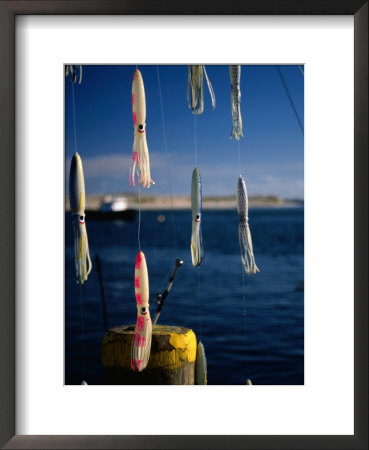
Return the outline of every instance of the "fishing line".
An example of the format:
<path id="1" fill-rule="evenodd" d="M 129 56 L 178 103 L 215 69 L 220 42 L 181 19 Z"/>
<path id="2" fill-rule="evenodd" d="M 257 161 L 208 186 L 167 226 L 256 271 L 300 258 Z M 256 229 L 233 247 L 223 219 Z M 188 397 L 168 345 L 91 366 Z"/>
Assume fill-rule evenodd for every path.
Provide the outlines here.
<path id="1" fill-rule="evenodd" d="M 245 320 L 244 321 L 244 326 L 246 330 L 246 292 L 245 277 L 245 273 L 241 263 L 242 279 L 242 288 L 243 308 L 243 315 Z M 240 144 L 240 140 L 237 141 L 238 145 L 238 154 L 239 170 L 239 174 L 241 174 L 241 169 Z"/>
<path id="2" fill-rule="evenodd" d="M 295 106 L 292 98 L 289 91 L 286 83 L 279 66 L 276 66 L 278 72 L 282 82 L 284 88 L 292 108 L 299 125 L 303 135 L 304 135 L 304 127 L 300 118 L 298 114 L 297 110 Z"/>
<path id="3" fill-rule="evenodd" d="M 84 334 L 84 329 L 83 300 L 83 296 L 84 298 L 83 290 L 83 286 L 84 285 L 80 284 L 80 311 L 81 333 L 81 345 L 82 363 L 83 371 L 86 371 L 85 352 L 84 339 L 85 341 Z M 72 97 L 73 115 L 74 137 L 74 146 L 75 154 L 77 151 L 76 127 L 76 114 L 75 97 L 74 84 L 72 81 Z"/>
<path id="4" fill-rule="evenodd" d="M 197 135 L 197 131 L 196 114 L 194 114 L 194 140 L 195 158 L 195 166 L 197 166 Z"/>
<path id="5" fill-rule="evenodd" d="M 138 226 L 138 230 L 137 235 L 138 241 L 139 251 L 141 251 L 140 234 L 141 226 L 141 197 L 140 186 L 140 182 L 138 186 L 139 198 L 139 209 Z"/>
<path id="6" fill-rule="evenodd" d="M 160 76 L 159 67 L 157 64 L 157 73 L 159 93 L 161 110 L 162 124 L 163 141 L 164 145 L 165 157 L 167 169 L 170 200 L 171 219 L 172 225 L 173 245 L 173 249 L 176 254 L 177 252 L 177 248 L 175 228 L 173 205 L 172 179 L 171 174 L 171 165 L 169 164 L 169 160 L 167 148 L 167 142 L 165 128 L 165 123 L 163 102 L 162 95 L 161 83 Z"/>
<path id="7" fill-rule="evenodd" d="M 243 371 L 249 376 L 248 370 L 249 372 L 249 370 L 247 354 L 248 354 L 248 343 L 247 324 L 247 320 L 246 299 L 246 291 L 245 276 L 245 272 L 242 266 L 241 264 L 242 280 L 242 293 L 243 315 L 243 328 L 242 332 L 244 340 L 244 361 L 242 365 L 241 363 L 241 367 L 243 367 Z"/>
<path id="8" fill-rule="evenodd" d="M 173 205 L 173 199 L 172 178 L 171 165 L 169 164 L 169 160 L 167 142 L 164 111 L 161 83 L 159 67 L 157 64 L 157 72 L 158 86 L 160 102 L 162 123 L 162 127 L 163 141 L 165 156 L 165 163 L 167 168 L 168 178 L 168 183 L 170 200 L 171 224 L 172 230 L 173 250 L 176 255 L 177 253 L 177 241 L 176 236 L 174 216 Z M 164 287 L 167 283 L 172 272 L 172 269 L 170 268 L 162 283 L 160 287 L 159 292 L 163 292 Z"/>
<path id="9" fill-rule="evenodd" d="M 200 277 L 200 273 L 199 266 L 196 271 L 197 271 L 198 285 L 198 305 L 199 323 L 199 331 L 200 339 L 198 340 L 202 341 L 202 323 L 201 304 L 201 290 Z"/>
<path id="10" fill-rule="evenodd" d="M 73 114 L 74 132 L 74 147 L 75 153 L 77 152 L 77 148 L 76 133 L 76 120 L 75 103 L 75 95 L 74 88 L 74 84 L 72 81 L 72 94 L 73 110 Z"/>
<path id="11" fill-rule="evenodd" d="M 241 264 L 242 280 L 242 289 L 243 307 L 243 315 L 246 320 L 246 314 L 247 316 L 246 309 L 246 300 L 245 277 L 245 273 L 243 268 Z M 246 321 L 245 323 L 245 329 L 246 327 Z"/>
<path id="12" fill-rule="evenodd" d="M 246 357 L 247 348 L 247 329 L 246 308 L 246 293 L 245 272 L 243 267 L 241 263 L 242 288 L 242 297 L 243 319 L 243 325 L 242 334 L 244 335 L 245 349 L 245 355 Z M 237 140 L 238 160 L 238 165 L 239 173 L 241 176 L 241 157 L 240 140 Z M 246 358 L 245 359 L 245 366 L 247 363 Z"/>
<path id="13" fill-rule="evenodd" d="M 239 173 L 241 176 L 241 158 L 240 143 L 240 139 L 237 140 L 238 157 L 238 167 Z M 246 73 L 246 69 L 245 67 L 245 71 Z M 242 96 L 241 99 L 242 101 Z"/>
<path id="14" fill-rule="evenodd" d="M 244 327 L 245 331 L 246 329 L 246 295 L 245 276 L 244 270 L 241 264 L 242 278 L 242 289 L 243 307 Z M 238 155 L 239 173 L 241 176 L 241 167 L 240 144 L 240 140 L 237 141 L 238 147 Z"/>
<path id="15" fill-rule="evenodd" d="M 299 64 L 298 67 L 303 77 L 304 77 L 304 72 L 301 66 Z"/>
<path id="16" fill-rule="evenodd" d="M 199 325 L 199 329 L 200 341 L 202 341 L 202 322 L 201 301 L 201 295 L 200 274 L 200 267 L 196 267 L 197 275 L 197 279 L 198 289 L 197 287 L 198 295 L 198 307 Z M 197 125 L 196 114 L 194 114 L 194 139 L 195 161 L 195 166 L 196 168 L 198 163 L 197 152 Z"/>
<path id="17" fill-rule="evenodd" d="M 85 374 L 86 369 L 85 356 L 84 337 L 84 325 L 83 306 L 83 286 L 81 283 L 80 288 L 80 308 L 81 328 L 81 345 L 82 363 L 83 371 Z"/>
<path id="18" fill-rule="evenodd" d="M 140 233 L 141 227 L 141 196 L 140 185 L 140 181 L 138 184 L 138 204 L 139 202 L 138 209 L 138 225 L 137 236 L 139 251 L 141 251 Z M 136 63 L 136 70 L 138 69 L 138 65 Z"/>
<path id="19" fill-rule="evenodd" d="M 239 140 L 237 141 L 238 147 L 238 165 L 239 173 L 241 176 L 241 162 L 240 147 L 240 142 Z"/>

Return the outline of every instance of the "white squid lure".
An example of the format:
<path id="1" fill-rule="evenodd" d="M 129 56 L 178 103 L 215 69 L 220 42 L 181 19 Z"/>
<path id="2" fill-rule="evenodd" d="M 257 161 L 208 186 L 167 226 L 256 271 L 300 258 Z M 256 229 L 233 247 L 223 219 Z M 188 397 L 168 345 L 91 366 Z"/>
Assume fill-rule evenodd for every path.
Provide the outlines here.
<path id="1" fill-rule="evenodd" d="M 89 251 L 89 247 L 85 219 L 85 188 L 82 161 L 77 151 L 72 158 L 70 169 L 69 186 L 70 205 L 74 236 L 74 252 L 75 274 L 77 283 L 83 284 L 87 279 L 92 267 Z"/>
<path id="2" fill-rule="evenodd" d="M 188 105 L 191 110 L 193 114 L 201 114 L 204 109 L 204 93 L 203 84 L 204 75 L 206 80 L 210 94 L 212 103 L 213 110 L 215 107 L 216 103 L 214 91 L 211 83 L 207 75 L 206 70 L 204 65 L 189 65 L 188 68 L 187 95 L 187 99 Z"/>
<path id="3" fill-rule="evenodd" d="M 136 166 L 137 168 L 138 180 L 141 185 L 146 188 L 150 188 L 151 183 L 154 184 L 150 174 L 150 164 L 148 148 L 146 137 L 146 107 L 145 92 L 143 80 L 141 73 L 138 69 L 136 69 L 133 76 L 132 87 L 132 105 L 134 128 L 134 140 L 131 165 L 129 175 L 129 184 L 135 186 L 135 178 Z"/>
<path id="4" fill-rule="evenodd" d="M 203 249 L 201 223 L 202 213 L 201 215 L 202 205 L 202 192 L 201 179 L 199 169 L 195 167 L 192 174 L 191 193 L 192 222 L 191 247 L 191 251 L 192 263 L 194 267 L 199 267 L 202 261 L 204 252 Z"/>
<path id="5" fill-rule="evenodd" d="M 238 216 L 239 218 L 239 242 L 241 254 L 241 258 L 244 269 L 247 274 L 254 274 L 259 271 L 259 270 L 255 262 L 251 234 L 248 222 L 248 199 L 246 185 L 241 175 L 240 175 L 238 179 L 236 194 Z"/>
<path id="6" fill-rule="evenodd" d="M 230 139 L 234 136 L 236 140 L 239 140 L 241 136 L 243 137 L 242 127 L 241 104 L 240 77 L 241 78 L 241 65 L 231 65 L 229 66 L 231 85 L 231 106 L 233 126 L 231 132 Z"/>
<path id="7" fill-rule="evenodd" d="M 152 333 L 152 324 L 149 309 L 149 285 L 147 267 L 145 256 L 143 252 L 139 251 L 136 258 L 135 267 L 135 293 L 137 308 L 137 320 L 131 348 L 131 366 L 132 370 L 141 371 L 146 368 L 150 356 Z"/>

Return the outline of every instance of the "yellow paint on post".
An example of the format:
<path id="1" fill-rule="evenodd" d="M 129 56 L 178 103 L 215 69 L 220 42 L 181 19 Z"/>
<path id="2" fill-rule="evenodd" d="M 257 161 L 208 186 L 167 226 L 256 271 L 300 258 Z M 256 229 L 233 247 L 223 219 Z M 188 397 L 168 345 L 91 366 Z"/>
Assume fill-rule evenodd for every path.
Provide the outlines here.
<path id="1" fill-rule="evenodd" d="M 153 328 L 151 351 L 147 369 L 152 369 L 165 368 L 165 370 L 175 370 L 189 363 L 193 363 L 196 359 L 196 350 L 197 346 L 196 337 L 193 331 L 189 329 L 178 327 L 155 325 Z M 113 367 L 130 368 L 130 363 L 131 345 L 134 333 L 134 326 L 128 327 L 116 327 L 106 333 L 102 345 L 102 360 L 104 367 Z"/>
<path id="2" fill-rule="evenodd" d="M 190 362 L 194 362 L 196 359 L 196 338 L 192 330 L 190 330 L 184 334 L 180 334 L 172 333 L 170 335 L 169 343 L 175 348 L 183 353 L 183 358 L 180 359 L 185 359 Z"/>

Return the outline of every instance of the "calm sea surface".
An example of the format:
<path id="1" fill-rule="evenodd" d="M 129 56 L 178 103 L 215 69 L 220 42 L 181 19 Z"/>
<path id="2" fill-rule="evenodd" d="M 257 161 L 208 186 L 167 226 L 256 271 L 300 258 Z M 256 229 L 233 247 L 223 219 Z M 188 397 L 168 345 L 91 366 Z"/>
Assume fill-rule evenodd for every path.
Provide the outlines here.
<path id="1" fill-rule="evenodd" d="M 304 279 L 304 208 L 281 209 L 251 209 L 249 214 L 255 257 L 260 273 L 250 276 L 242 273 L 238 236 L 238 219 L 235 211 L 203 211 L 202 221 L 205 258 L 199 269 L 192 268 L 190 251 L 191 211 L 143 211 L 141 222 L 141 247 L 146 257 L 149 274 L 151 314 L 153 318 L 156 309 L 155 294 L 164 290 L 177 256 L 185 262 L 178 271 L 171 291 L 163 308 L 158 324 L 177 325 L 192 328 L 205 347 L 208 367 L 208 384 L 218 385 L 245 384 L 248 377 L 255 384 L 275 385 L 304 384 L 304 292 L 296 288 Z M 104 334 L 104 325 L 98 276 L 94 267 L 87 281 L 82 288 L 74 281 L 72 229 L 68 213 L 66 217 L 65 294 L 65 384 L 80 384 L 84 379 L 90 384 L 103 384 L 103 370 L 101 360 L 101 344 Z M 136 323 L 136 306 L 134 294 L 134 265 L 138 247 L 137 237 L 138 215 L 134 222 L 102 222 L 86 220 L 92 262 L 96 254 L 100 255 L 109 327 Z M 163 223 L 158 220 L 159 214 L 165 216 Z M 82 300 L 83 326 L 81 320 L 81 298 Z"/>

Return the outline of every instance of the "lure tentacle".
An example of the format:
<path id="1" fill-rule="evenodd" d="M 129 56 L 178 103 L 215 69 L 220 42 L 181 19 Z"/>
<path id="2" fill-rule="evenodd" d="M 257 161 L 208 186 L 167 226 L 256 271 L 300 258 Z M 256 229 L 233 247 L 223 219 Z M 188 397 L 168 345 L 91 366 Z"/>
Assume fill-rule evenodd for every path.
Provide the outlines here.
<path id="1" fill-rule="evenodd" d="M 197 346 L 196 356 L 195 369 L 195 384 L 198 385 L 207 385 L 207 363 L 204 346 L 203 345 L 201 341 L 200 340 Z"/>
<path id="2" fill-rule="evenodd" d="M 242 128 L 241 103 L 240 79 L 241 75 L 241 65 L 230 65 L 229 67 L 231 83 L 231 106 L 233 126 L 231 132 L 230 139 L 234 136 L 237 141 L 240 137 L 243 136 Z"/>
<path id="3" fill-rule="evenodd" d="M 78 84 L 81 84 L 82 80 L 82 65 L 65 65 L 65 75 L 68 77 L 70 73 L 71 77 L 71 81 L 72 83 L 76 83 L 77 79 L 77 66 L 79 70 L 79 80 Z"/>
<path id="4" fill-rule="evenodd" d="M 74 235 L 74 252 L 75 274 L 77 282 L 83 284 L 87 279 L 92 269 L 92 263 L 90 258 L 87 232 L 85 224 L 85 216 L 78 213 L 74 213 L 76 214 L 72 214 L 72 220 Z"/>
<path id="5" fill-rule="evenodd" d="M 201 179 L 199 169 L 195 167 L 192 174 L 191 193 L 192 222 L 191 247 L 191 251 L 192 263 L 194 267 L 198 267 L 202 262 L 204 254 L 203 248 L 202 237 L 201 222 L 202 216 L 201 212 L 202 206 L 202 192 Z"/>
<path id="6" fill-rule="evenodd" d="M 133 145 L 132 158 L 129 175 L 129 184 L 135 186 L 135 174 L 137 169 L 139 183 L 146 188 L 150 187 L 151 183 L 154 184 L 150 174 L 150 162 L 147 142 L 146 139 L 146 107 L 145 92 L 143 80 L 141 73 L 137 68 L 134 73 L 132 84 L 132 104 L 134 128 L 134 140 Z"/>
<path id="7" fill-rule="evenodd" d="M 200 66 L 188 66 L 187 94 L 187 99 L 188 105 L 191 110 L 194 114 L 201 114 L 203 111 L 204 102 L 203 104 L 203 91 L 201 87 L 202 82 L 200 72 Z"/>
<path id="8" fill-rule="evenodd" d="M 142 251 L 139 251 L 136 258 L 135 269 L 135 293 L 137 308 L 137 321 L 131 347 L 131 369 L 141 371 L 145 369 L 148 363 L 150 355 L 152 334 L 152 324 L 149 309 L 149 286 L 146 260 Z"/>
<path id="9" fill-rule="evenodd" d="M 243 223 L 239 222 L 239 241 L 241 252 L 241 257 L 243 266 L 247 274 L 254 274 L 260 271 L 255 262 L 253 251 L 252 241 L 250 229 L 248 223 Z"/>
<path id="10" fill-rule="evenodd" d="M 191 239 L 191 250 L 192 264 L 194 267 L 198 267 L 201 265 L 203 257 L 203 250 L 202 235 L 201 226 L 200 224 L 193 221 Z"/>
<path id="11" fill-rule="evenodd" d="M 203 66 L 203 70 L 208 87 L 211 98 L 212 106 L 213 110 L 214 108 L 215 110 L 216 104 L 215 94 L 211 83 L 208 77 L 205 66 Z"/>
<path id="12" fill-rule="evenodd" d="M 260 271 L 255 262 L 251 234 L 248 222 L 248 201 L 246 185 L 241 175 L 240 174 L 238 181 L 236 193 L 237 206 L 239 221 L 239 242 L 241 254 L 241 258 L 244 269 L 247 274 L 254 274 Z"/>
<path id="13" fill-rule="evenodd" d="M 92 265 L 89 252 L 89 247 L 85 219 L 85 188 L 82 161 L 78 153 L 76 152 L 73 157 L 71 162 L 70 171 L 69 184 L 70 204 L 74 237 L 74 254 L 75 274 L 77 283 L 83 284 L 87 279 L 92 269 Z"/>
<path id="14" fill-rule="evenodd" d="M 201 114 L 204 108 L 204 104 L 203 81 L 204 75 L 207 82 L 208 87 L 211 98 L 213 110 L 216 104 L 214 91 L 211 83 L 209 79 L 204 65 L 189 65 L 188 68 L 187 93 L 187 99 L 188 105 L 191 110 L 193 114 Z"/>
<path id="15" fill-rule="evenodd" d="M 150 316 L 146 317 L 138 316 L 137 319 L 136 325 L 131 348 L 131 366 L 132 370 L 136 370 L 140 372 L 145 369 L 148 363 L 150 355 L 152 334 L 152 324 Z"/>
<path id="16" fill-rule="evenodd" d="M 129 176 L 131 185 L 135 186 L 135 173 L 137 168 L 139 183 L 146 188 L 150 188 L 151 183 L 155 184 L 150 176 L 150 165 L 148 149 L 146 138 L 145 134 L 141 134 L 135 133 L 134 140 L 132 157 L 132 161 Z"/>

